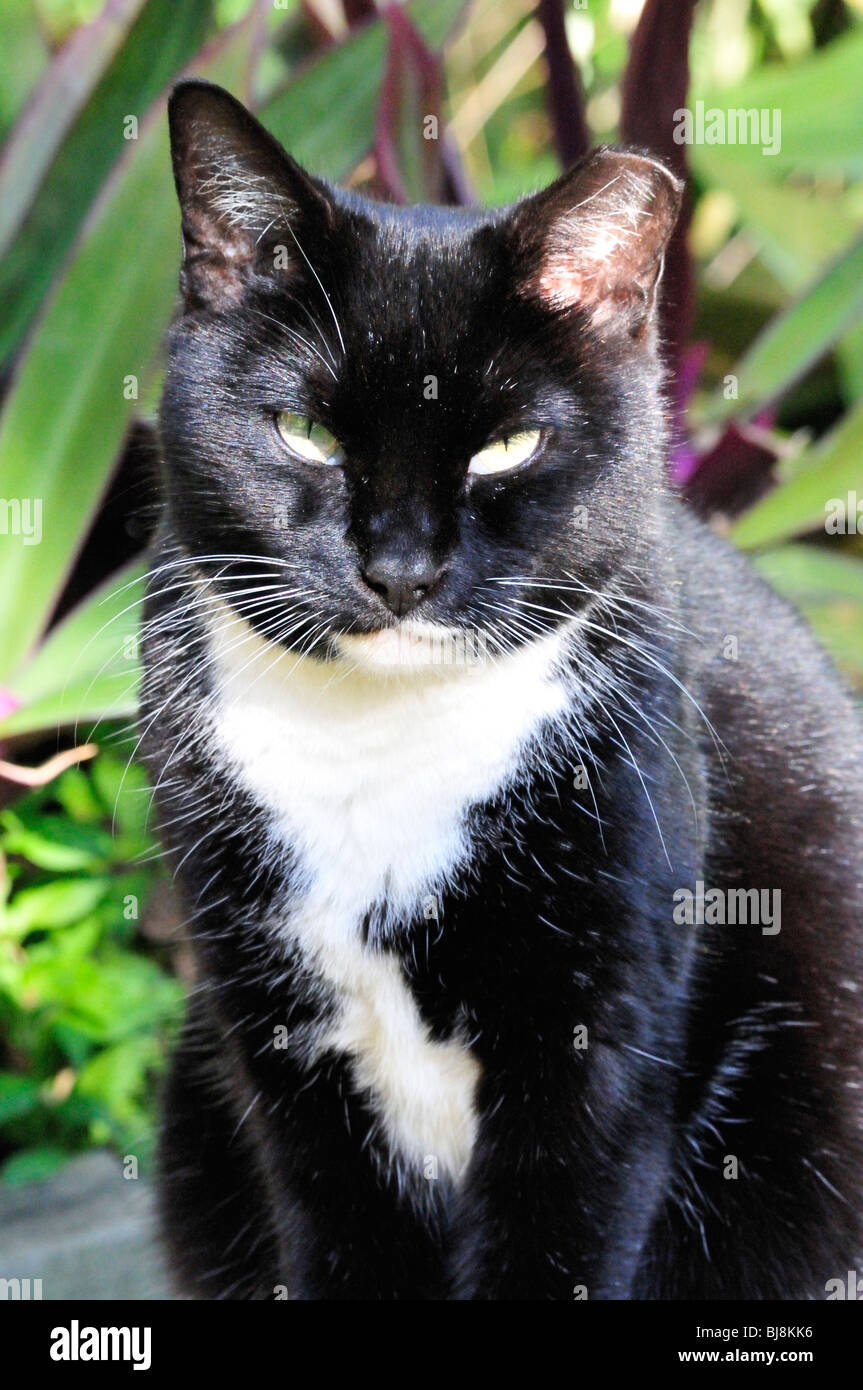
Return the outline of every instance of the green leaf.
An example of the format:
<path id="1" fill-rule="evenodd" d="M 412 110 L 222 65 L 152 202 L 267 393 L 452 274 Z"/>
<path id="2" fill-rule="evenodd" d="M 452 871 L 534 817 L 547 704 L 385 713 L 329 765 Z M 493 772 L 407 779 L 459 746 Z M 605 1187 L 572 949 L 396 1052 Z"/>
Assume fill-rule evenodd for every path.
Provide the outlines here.
<path id="1" fill-rule="evenodd" d="M 863 689 L 863 644 L 860 639 L 863 628 L 863 609 L 858 605 L 838 602 L 826 605 L 799 605 L 802 613 L 812 628 L 818 641 L 831 657 L 835 664 L 854 684 Z"/>
<path id="2" fill-rule="evenodd" d="M 823 545 L 801 544 L 788 544 L 755 557 L 753 563 L 765 579 L 781 594 L 797 605 L 829 604 L 836 602 L 846 602 L 863 607 L 863 560 L 846 555 L 833 553 Z"/>
<path id="3" fill-rule="evenodd" d="M 778 398 L 828 351 L 835 342 L 863 316 L 863 241 L 862 237 L 831 266 L 810 289 L 772 320 L 744 355 L 737 368 L 738 396 L 730 401 L 718 396 L 697 414 L 699 423 L 718 423 L 730 417 L 746 417 Z"/>
<path id="4" fill-rule="evenodd" d="M 5 498 L 37 498 L 42 509 L 43 543 L 28 546 L 21 537 L 8 536 L 3 539 L 3 587 L 0 593 L 0 625 L 4 632 L 4 677 L 24 658 L 47 619 L 77 544 L 99 501 L 131 413 L 132 403 L 124 393 L 124 377 L 142 377 L 160 338 L 166 311 L 173 297 L 176 227 L 168 227 L 158 217 L 148 220 L 148 236 L 143 239 L 131 207 L 147 207 L 165 197 L 166 135 L 160 122 L 146 131 L 97 212 L 90 233 L 47 311 L 9 399 L 0 430 L 0 493 Z"/>
<path id="5" fill-rule="evenodd" d="M 27 545 L 24 537 L 2 537 L 3 584 L 0 588 L 0 630 L 4 632 L 2 679 L 8 678 L 25 658 L 45 624 L 79 541 L 94 513 L 129 422 L 133 404 L 123 386 L 127 377 L 145 378 L 168 321 L 175 296 L 179 223 L 172 186 L 166 124 L 159 104 L 120 163 L 92 213 L 77 253 L 45 312 L 8 399 L 0 428 L 0 496 L 9 499 L 40 499 L 45 544 Z M 257 28 L 254 16 L 227 34 L 194 68 L 197 73 L 232 86 L 242 85 Z M 142 234 L 141 210 L 146 208 L 146 235 Z"/>
<path id="6" fill-rule="evenodd" d="M 66 1164 L 70 1156 L 68 1151 L 57 1146 L 43 1145 L 21 1150 L 7 1159 L 0 1169 L 0 1182 L 7 1186 L 21 1186 L 30 1182 L 42 1181 L 52 1176 Z"/>
<path id="7" fill-rule="evenodd" d="M 134 1101 L 140 1098 L 146 1087 L 149 1075 L 161 1062 L 161 1050 L 158 1039 L 151 1033 L 144 1033 L 103 1049 L 86 1062 L 80 1071 L 76 1083 L 76 1089 L 80 1095 L 94 1100 L 113 1117 L 121 1120 L 129 1118 L 138 1111 Z"/>
<path id="8" fill-rule="evenodd" d="M 863 499 L 863 402 L 861 402 L 823 439 L 796 462 L 793 478 L 775 488 L 745 514 L 732 530 L 732 539 L 743 548 L 765 547 L 810 529 L 825 528 L 830 512 L 829 505 L 834 498 L 846 503 L 850 492 L 859 492 Z"/>
<path id="9" fill-rule="evenodd" d="M 103 899 L 111 887 L 111 879 L 107 877 L 89 877 L 85 878 L 58 878 L 46 884 L 20 889 L 0 914 L 0 936 L 22 939 L 35 930 L 56 930 L 76 922 L 91 912 Z"/>
<path id="10" fill-rule="evenodd" d="M 407 15 L 428 46 L 433 49 L 444 49 L 458 32 L 468 8 L 464 0 L 410 0 L 405 7 Z"/>
<path id="11" fill-rule="evenodd" d="M 59 931 L 42 933 L 34 939 L 26 941 L 26 960 L 22 972 L 23 993 L 18 995 L 20 1001 L 25 1004 L 34 997 L 31 987 L 42 967 L 50 973 L 69 963 L 95 956 L 105 935 L 105 917 L 115 909 L 111 899 L 107 898 L 99 904 L 93 913 L 65 926 Z"/>
<path id="12" fill-rule="evenodd" d="M 142 766 L 128 758 L 107 757 L 102 754 L 92 765 L 93 784 L 111 821 L 123 834 L 139 838 L 149 838 L 147 833 L 152 799 L 148 778 Z"/>
<path id="13" fill-rule="evenodd" d="M 0 223 L 0 244 L 5 248 L 9 235 L 17 234 L 0 269 L 0 297 L 6 306 L 0 330 L 0 358 L 5 358 L 20 339 L 73 242 L 93 200 L 113 165 L 128 147 L 124 134 L 124 121 L 129 115 L 139 118 L 200 47 L 211 18 L 211 0 L 148 0 L 141 9 L 141 0 L 127 1 L 118 16 L 116 5 L 100 15 L 87 31 L 79 31 L 71 41 L 84 49 L 83 58 L 93 67 L 81 72 L 81 55 L 60 50 L 35 99 L 39 106 L 19 126 L 4 156 L 5 178 L 0 173 L 0 202 L 5 214 Z M 52 128 L 61 133 L 65 126 L 69 131 L 58 150 L 48 142 Z M 111 61 L 111 49 L 128 29 L 136 9 L 142 10 Z M 70 56 L 77 61 L 73 90 L 68 71 Z M 91 94 L 86 90 L 96 76 L 100 78 Z"/>
<path id="14" fill-rule="evenodd" d="M 385 61 L 386 33 L 380 22 L 363 27 L 338 47 L 332 48 L 303 67 L 281 93 L 272 98 L 259 112 L 262 121 L 300 162 L 322 177 L 342 178 L 371 148 L 377 95 Z M 461 0 L 416 0 L 407 6 L 408 15 L 432 47 L 439 47 L 450 33 L 463 7 Z"/>
<path id="15" fill-rule="evenodd" d="M 116 1042 L 144 1030 L 174 1022 L 181 1016 L 183 988 L 150 959 L 133 953 L 117 951 L 102 956 L 98 961 L 90 959 L 58 960 L 46 957 L 25 972 L 22 987 L 35 993 L 42 1004 L 57 1007 L 56 1025 L 74 1029 L 98 1043 Z"/>
<path id="16" fill-rule="evenodd" d="M 143 599 L 143 565 L 137 561 L 97 588 L 53 629 L 32 660 L 22 668 L 10 690 L 22 706 L 0 722 L 0 736 L 9 736 L 43 728 L 79 725 L 88 737 L 92 724 L 106 718 L 123 719 L 135 714 L 139 673 L 137 646 L 140 606 Z"/>
<path id="17" fill-rule="evenodd" d="M 845 335 L 842 341 L 837 347 L 836 355 L 842 387 L 846 398 L 850 400 L 863 399 L 863 322 L 860 322 Z"/>
<path id="18" fill-rule="evenodd" d="M 0 624 L 5 636 L 0 679 L 17 691 L 24 679 L 20 669 L 46 621 L 79 539 L 94 512 L 129 421 L 133 403 L 124 397 L 124 378 L 146 379 L 172 309 L 177 268 L 178 226 L 161 105 L 143 126 L 138 144 L 121 160 L 88 222 L 83 239 L 29 346 L 0 424 L 0 497 L 41 500 L 44 545 L 24 545 L 24 537 L 3 537 Z M 263 110 L 263 119 L 290 142 L 295 153 L 319 173 L 344 172 L 370 143 L 376 88 L 383 55 L 383 27 L 377 24 L 364 28 L 305 67 L 292 84 Z M 240 89 L 257 29 L 256 22 L 245 21 L 195 66 L 195 73 Z M 460 6 L 453 0 L 422 0 L 410 12 L 433 42 L 447 33 Z M 2 732 L 21 731 L 27 717 L 17 712 Z M 54 710 L 42 703 L 39 719 L 54 718 Z M 141 235 L 141 209 L 146 208 L 146 236 Z"/>
<path id="19" fill-rule="evenodd" d="M 0 85 L 0 140 L 5 140 L 14 120 L 37 83 L 48 62 L 49 54 L 46 41 L 33 6 L 8 2 L 0 5 L 0 51 L 3 55 L 3 81 Z"/>
<path id="20" fill-rule="evenodd" d="M 89 24 L 77 29 L 56 56 L 29 103 L 25 119 L 20 122 L 4 148 L 0 162 L 0 252 L 5 250 L 66 133 L 88 96 L 123 43 L 144 0 L 116 0 Z"/>
<path id="21" fill-rule="evenodd" d="M 808 621 L 817 638 L 848 677 L 859 685 L 863 685 L 863 559 L 829 550 L 824 544 L 789 544 L 756 557 L 753 562 L 761 574 L 780 594 L 794 604 Z"/>
<path id="22" fill-rule="evenodd" d="M 31 1078 L 8 1072 L 0 1072 L 0 1125 L 30 1113 L 39 1107 L 41 1102 L 40 1087 Z"/>
<path id="23" fill-rule="evenodd" d="M 103 809 L 95 793 L 90 779 L 79 765 L 64 773 L 47 789 L 52 797 L 57 800 L 65 813 L 76 823 L 84 825 L 91 825 L 99 822 L 103 816 Z"/>
<path id="24" fill-rule="evenodd" d="M 847 197 L 835 193 L 830 195 L 774 182 L 734 163 L 714 160 L 715 146 L 693 147 L 693 165 L 702 177 L 732 195 L 744 225 L 756 234 L 761 246 L 761 257 L 787 290 L 794 293 L 803 291 L 830 260 L 842 253 L 860 230 L 861 220 L 849 207 Z"/>
<path id="25" fill-rule="evenodd" d="M 60 816 L 30 816 L 25 820 L 10 811 L 0 816 L 3 832 L 0 846 L 5 853 L 24 856 L 32 864 L 49 872 L 66 873 L 96 871 L 104 867 L 111 855 L 112 841 L 108 832 L 91 827 L 81 827 Z"/>
<path id="26" fill-rule="evenodd" d="M 778 154 L 764 155 L 760 144 L 718 144 L 712 147 L 714 158 L 763 175 L 768 171 L 776 176 L 791 169 L 805 170 L 822 177 L 828 169 L 858 177 L 863 171 L 863 83 L 859 80 L 863 64 L 863 30 L 858 26 L 808 58 L 789 65 L 770 64 L 738 85 L 710 94 L 696 93 L 705 101 L 705 109 L 717 108 L 725 112 L 734 109 L 779 112 L 781 140 Z"/>

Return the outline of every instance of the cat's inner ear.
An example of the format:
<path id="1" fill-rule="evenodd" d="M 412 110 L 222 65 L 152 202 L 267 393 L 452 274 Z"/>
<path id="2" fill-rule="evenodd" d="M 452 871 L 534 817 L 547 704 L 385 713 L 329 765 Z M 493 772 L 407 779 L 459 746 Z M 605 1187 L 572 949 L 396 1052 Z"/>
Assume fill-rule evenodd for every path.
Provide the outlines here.
<path id="1" fill-rule="evenodd" d="M 174 175 L 181 209 L 184 253 L 181 283 L 187 301 L 220 310 L 237 303 L 252 275 L 285 273 L 301 258 L 298 229 L 304 224 L 329 220 L 329 203 L 323 186 L 306 174 L 244 107 L 227 92 L 208 83 L 193 81 L 176 86 L 168 105 Z"/>
<path id="2" fill-rule="evenodd" d="M 547 189 L 518 205 L 513 220 L 523 291 L 557 309 L 582 309 L 594 327 L 638 336 L 650 320 L 662 268 L 664 252 L 678 216 L 683 186 L 659 161 L 626 152 L 598 149 Z"/>

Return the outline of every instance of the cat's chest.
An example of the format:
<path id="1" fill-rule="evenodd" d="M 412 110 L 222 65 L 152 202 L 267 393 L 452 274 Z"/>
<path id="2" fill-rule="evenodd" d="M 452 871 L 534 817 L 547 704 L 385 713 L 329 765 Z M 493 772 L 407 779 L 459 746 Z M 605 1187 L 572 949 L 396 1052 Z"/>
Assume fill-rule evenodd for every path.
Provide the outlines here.
<path id="1" fill-rule="evenodd" d="M 216 683 L 213 726 L 216 738 L 235 775 L 271 815 L 274 827 L 298 859 L 309 896 L 337 912 L 346 931 L 375 904 L 393 917 L 414 911 L 419 900 L 463 866 L 471 856 L 467 825 L 470 808 L 494 797 L 515 775 L 543 726 L 566 709 L 566 691 L 555 671 L 556 643 L 549 641 L 500 662 L 460 671 L 388 679 L 278 654 L 249 632 L 238 642 L 235 621 L 214 640 Z"/>
<path id="2" fill-rule="evenodd" d="M 476 1133 L 475 1097 L 480 1068 L 464 1037 L 433 1039 L 393 950 L 366 941 L 362 925 L 371 909 L 394 934 L 410 916 L 436 914 L 437 894 L 470 862 L 469 810 L 500 792 L 534 750 L 547 722 L 561 716 L 567 708 L 566 687 L 556 672 L 557 644 L 538 645 L 505 662 L 465 671 L 386 680 L 274 652 L 237 621 L 222 614 L 212 637 L 214 684 L 210 730 L 231 773 L 268 812 L 277 844 L 280 839 L 298 867 L 291 899 L 268 925 L 297 950 L 333 1005 L 310 1048 L 308 1064 L 334 1050 L 348 1058 L 357 1089 L 368 1099 L 388 1162 L 458 1180 L 469 1161 Z"/>

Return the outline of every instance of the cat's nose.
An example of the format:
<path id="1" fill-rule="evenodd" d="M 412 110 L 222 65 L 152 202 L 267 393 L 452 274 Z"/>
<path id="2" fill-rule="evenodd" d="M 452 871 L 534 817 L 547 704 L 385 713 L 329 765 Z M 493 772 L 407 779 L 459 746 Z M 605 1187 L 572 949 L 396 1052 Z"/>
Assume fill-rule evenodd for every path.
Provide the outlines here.
<path id="1" fill-rule="evenodd" d="M 433 588 L 440 576 L 442 567 L 428 554 L 423 554 L 407 559 L 391 554 L 383 553 L 372 556 L 362 571 L 364 580 L 372 590 L 376 592 L 397 616 L 404 616 L 418 606 Z"/>

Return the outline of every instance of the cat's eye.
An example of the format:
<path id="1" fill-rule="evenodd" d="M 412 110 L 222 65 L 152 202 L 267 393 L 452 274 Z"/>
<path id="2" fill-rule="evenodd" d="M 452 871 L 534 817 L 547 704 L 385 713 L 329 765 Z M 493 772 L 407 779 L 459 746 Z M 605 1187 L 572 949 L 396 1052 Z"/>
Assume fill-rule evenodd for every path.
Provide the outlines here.
<path id="1" fill-rule="evenodd" d="M 276 416 L 276 427 L 282 440 L 290 451 L 299 458 L 307 462 L 326 465 L 336 465 L 341 463 L 343 458 L 341 447 L 335 437 L 324 426 L 307 416 L 288 411 L 281 411 Z"/>
<path id="2" fill-rule="evenodd" d="M 511 472 L 530 460 L 537 451 L 542 440 L 542 430 L 536 429 L 512 434 L 489 444 L 470 459 L 469 473 L 476 475 L 491 475 Z"/>

